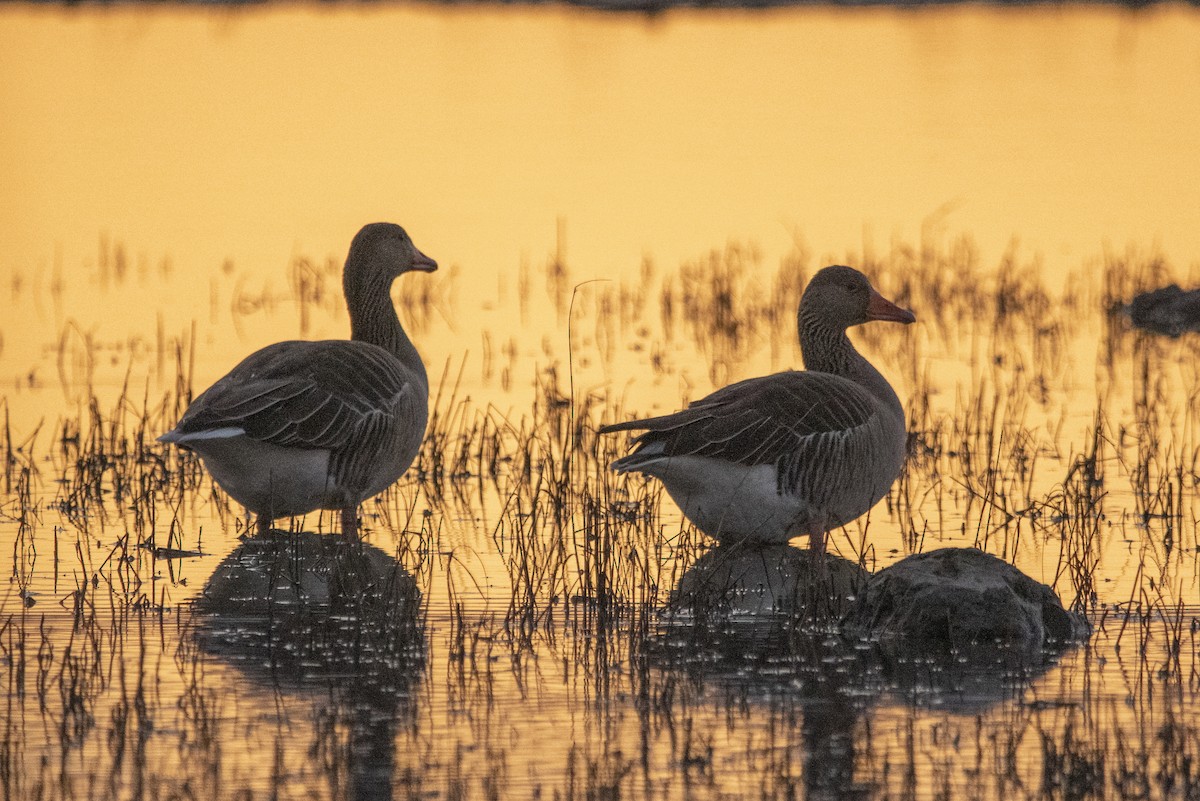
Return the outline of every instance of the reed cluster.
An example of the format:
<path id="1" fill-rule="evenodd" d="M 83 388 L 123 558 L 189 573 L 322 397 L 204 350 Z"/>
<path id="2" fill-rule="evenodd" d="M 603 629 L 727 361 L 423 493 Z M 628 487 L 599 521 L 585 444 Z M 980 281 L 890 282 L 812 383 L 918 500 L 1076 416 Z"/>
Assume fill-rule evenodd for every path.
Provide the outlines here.
<path id="1" fill-rule="evenodd" d="M 7 798 L 114 798 L 217 794 L 238 786 L 250 794 L 343 796 L 385 786 L 408 795 L 614 797 L 753 794 L 777 798 L 849 787 L 871 797 L 1190 798 L 1200 792 L 1200 733 L 1188 700 L 1200 691 L 1198 493 L 1200 478 L 1200 345 L 1131 331 L 1123 315 L 1103 313 L 1171 274 L 1164 259 L 1128 254 L 1081 266 L 1062 288 L 1046 284 L 1057 268 L 1012 252 L 988 266 L 967 239 L 845 255 L 922 321 L 909 333 L 863 328 L 857 338 L 906 399 L 911 455 L 905 474 L 874 513 L 831 537 L 832 548 L 870 570 L 942 544 L 980 547 L 1018 565 L 1086 613 L 1097 629 L 1089 645 L 1000 676 L 951 660 L 886 664 L 868 656 L 871 643 L 840 642 L 819 625 L 762 630 L 713 619 L 698 650 L 693 630 L 663 615 L 678 584 L 709 547 L 654 483 L 607 470 L 626 443 L 595 434 L 603 423 L 671 408 L 728 381 L 798 364 L 794 313 L 815 258 L 803 245 L 771 266 L 756 247 L 732 243 L 667 272 L 647 260 L 630 277 L 587 283 L 557 251 L 541 273 L 525 265 L 513 304 L 553 309 L 556 326 L 532 352 L 493 330 L 477 350 L 448 358 L 434 376 L 429 432 L 414 468 L 395 488 L 364 507 L 364 528 L 410 591 L 389 614 L 405 626 L 379 649 L 398 655 L 381 668 L 361 650 L 333 654 L 322 642 L 381 643 L 368 595 L 322 624 L 304 617 L 268 659 L 266 679 L 206 645 L 195 600 L 248 531 L 194 458 L 155 443 L 191 399 L 199 336 L 194 326 L 133 354 L 117 388 L 98 383 L 99 342 L 65 325 L 53 353 L 70 405 L 25 428 L 4 416 L 0 541 L 12 550 L 11 591 L 0 597 L 1 785 Z M 342 313 L 336 264 L 295 260 L 285 294 L 251 291 L 233 275 L 221 291 L 244 321 L 285 302 L 297 307 L 299 334 L 323 330 Z M 417 330 L 436 340 L 459 301 L 454 276 L 401 299 Z M 291 687 L 278 682 L 288 654 L 299 655 L 308 678 Z M 249 730 L 258 738 L 257 766 L 230 752 Z M 328 522 L 317 515 L 292 527 L 322 530 Z"/>

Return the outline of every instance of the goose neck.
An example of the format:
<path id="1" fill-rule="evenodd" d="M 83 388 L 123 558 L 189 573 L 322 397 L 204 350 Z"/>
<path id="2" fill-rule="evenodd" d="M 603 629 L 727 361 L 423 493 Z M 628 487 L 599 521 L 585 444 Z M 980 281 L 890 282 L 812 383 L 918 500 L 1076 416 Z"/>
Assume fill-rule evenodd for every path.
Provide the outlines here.
<path id="1" fill-rule="evenodd" d="M 802 355 L 807 369 L 851 377 L 860 363 L 865 361 L 851 343 L 844 328 L 832 325 L 817 316 L 801 312 L 799 319 L 799 338 Z"/>
<path id="2" fill-rule="evenodd" d="M 896 393 L 882 374 L 855 349 L 843 327 L 832 325 L 814 315 L 806 315 L 802 312 L 799 319 L 800 345 L 806 369 L 833 374 L 855 381 L 870 392 L 895 414 L 903 419 L 903 409 Z"/>
<path id="3" fill-rule="evenodd" d="M 403 329 L 390 296 L 392 279 L 388 276 L 364 280 L 360 275 L 353 281 L 348 269 L 344 285 L 351 326 L 351 339 L 376 345 L 387 350 L 397 357 L 405 366 L 417 373 L 427 385 L 427 378 L 424 365 L 415 347 Z"/>

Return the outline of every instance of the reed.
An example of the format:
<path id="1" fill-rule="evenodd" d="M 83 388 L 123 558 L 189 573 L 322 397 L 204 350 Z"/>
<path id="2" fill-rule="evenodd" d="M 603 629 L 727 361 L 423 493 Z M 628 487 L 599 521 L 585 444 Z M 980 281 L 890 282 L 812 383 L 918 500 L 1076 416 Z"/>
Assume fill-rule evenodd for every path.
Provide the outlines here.
<path id="1" fill-rule="evenodd" d="M 987 265 L 969 239 L 894 244 L 887 251 L 845 254 L 921 320 L 909 333 L 864 328 L 854 336 L 901 390 L 911 430 L 910 464 L 884 503 L 831 538 L 831 545 L 869 570 L 938 545 L 981 546 L 1051 584 L 1096 626 L 1089 645 L 1001 675 L 959 658 L 880 661 L 871 643 L 838 637 L 827 620 L 753 626 L 717 616 L 683 621 L 665 614 L 676 586 L 709 548 L 655 483 L 606 469 L 625 443 L 595 435 L 599 425 L 698 397 L 717 384 L 798 364 L 794 316 L 804 281 L 820 263 L 801 241 L 774 266 L 753 245 L 733 243 L 668 270 L 647 259 L 626 277 L 591 283 L 572 269 L 563 230 L 543 266 L 523 264 L 513 304 L 528 322 L 537 303 L 554 310 L 555 328 L 524 352 L 507 332 L 488 331 L 475 351 L 449 357 L 434 375 L 430 428 L 413 472 L 363 509 L 366 534 L 409 576 L 420 603 L 415 615 L 365 619 L 366 596 L 304 629 L 264 661 L 275 671 L 266 685 L 205 645 L 194 602 L 220 561 L 250 531 L 194 458 L 153 441 L 191 400 L 200 322 L 174 334 L 161 325 L 143 349 L 103 342 L 98 333 L 64 325 L 50 351 L 67 405 L 22 429 L 4 404 L 0 537 L 12 554 L 11 591 L 0 595 L 0 784 L 6 797 L 47 799 L 241 795 L 345 797 L 383 787 L 401 794 L 458 797 L 817 797 L 843 787 L 872 798 L 1189 798 L 1200 794 L 1200 737 L 1190 699 L 1200 690 L 1200 630 L 1196 609 L 1200 396 L 1197 343 L 1132 334 L 1121 316 L 1098 316 L 1175 273 L 1160 255 L 1105 254 L 1098 282 L 1083 264 L 1061 289 L 1047 285 L 1045 264 L 1014 249 Z M 248 328 L 257 318 L 293 316 L 300 335 L 324 331 L 342 315 L 337 262 L 293 259 L 283 289 L 232 273 L 215 278 L 221 311 Z M 462 311 L 453 270 L 432 286 L 400 289 L 413 326 L 435 342 Z M 285 666 L 297 656 L 344 670 L 287 683 Z M 107 268 L 114 287 L 131 268 L 113 254 Z M 292 523 L 296 531 L 326 526 L 321 516 Z"/>

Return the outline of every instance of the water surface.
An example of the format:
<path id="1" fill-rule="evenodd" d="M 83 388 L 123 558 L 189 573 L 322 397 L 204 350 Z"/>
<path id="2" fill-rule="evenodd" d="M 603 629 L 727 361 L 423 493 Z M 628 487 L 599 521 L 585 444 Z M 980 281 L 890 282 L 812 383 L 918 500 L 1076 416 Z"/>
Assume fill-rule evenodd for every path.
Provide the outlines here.
<path id="1" fill-rule="evenodd" d="M 1199 128 L 1198 15 L 1189 9 L 811 9 L 617 16 L 555 8 L 293 7 L 254 10 L 0 8 L 1 269 L 10 312 L 1 325 L 6 457 L 0 543 L 13 565 L 0 599 L 0 778 L 9 797 L 822 797 L 1192 797 L 1197 791 L 1198 594 L 1196 341 L 1138 334 L 1107 310 L 1139 289 L 1196 275 L 1200 166 L 1190 133 Z M 709 548 L 655 487 L 602 469 L 625 443 L 594 436 L 599 423 L 674 408 L 732 380 L 798 365 L 793 316 L 806 277 L 832 259 L 862 267 L 921 320 L 910 329 L 874 325 L 854 335 L 905 401 L 915 446 L 906 476 L 867 518 L 831 536 L 831 548 L 872 570 L 936 546 L 983 547 L 1050 585 L 1096 625 L 1090 642 L 1015 673 L 917 657 L 895 664 L 786 617 L 698 632 L 663 622 L 670 593 Z M 356 228 L 377 218 L 401 222 L 442 270 L 401 280 L 394 294 L 431 371 L 436 415 L 418 465 L 391 491 L 364 508 L 369 549 L 344 553 L 319 536 L 294 537 L 264 559 L 245 522 L 195 464 L 152 442 L 175 421 L 181 403 L 251 350 L 278 339 L 346 336 L 339 263 Z M 249 576 L 299 582 L 331 597 L 274 613 L 266 630 L 249 610 L 201 603 Z M 328 535 L 332 520 L 312 514 L 295 528 Z"/>

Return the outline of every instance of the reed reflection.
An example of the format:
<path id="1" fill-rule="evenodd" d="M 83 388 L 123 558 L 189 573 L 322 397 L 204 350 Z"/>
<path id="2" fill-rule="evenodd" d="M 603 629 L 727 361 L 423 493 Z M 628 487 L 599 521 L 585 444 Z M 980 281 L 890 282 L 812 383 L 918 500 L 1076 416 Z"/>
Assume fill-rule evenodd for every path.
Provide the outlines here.
<path id="1" fill-rule="evenodd" d="M 420 612 L 422 596 L 415 580 L 395 559 L 373 545 L 345 537 L 269 530 L 246 539 L 214 572 L 197 604 L 197 641 L 205 652 L 238 668 L 250 681 L 293 695 L 316 691 L 323 702 L 314 709 L 315 751 L 345 763 L 326 774 L 348 777 L 347 797 L 358 799 L 391 799 L 396 764 L 393 744 L 403 725 L 415 718 L 414 690 L 421 677 L 425 654 L 425 638 Z"/>

